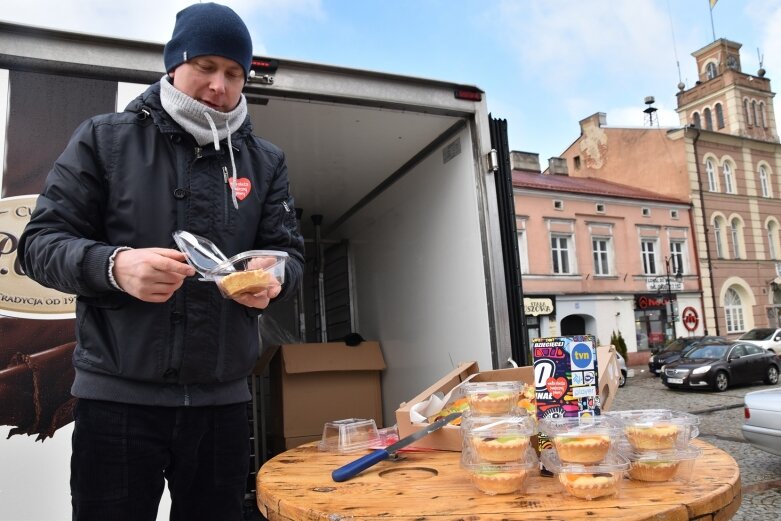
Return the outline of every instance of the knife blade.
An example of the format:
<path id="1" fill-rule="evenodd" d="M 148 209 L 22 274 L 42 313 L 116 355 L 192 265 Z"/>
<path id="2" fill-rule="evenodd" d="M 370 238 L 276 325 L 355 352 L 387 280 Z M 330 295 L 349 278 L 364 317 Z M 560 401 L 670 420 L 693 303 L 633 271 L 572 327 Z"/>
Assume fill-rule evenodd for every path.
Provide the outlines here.
<path id="1" fill-rule="evenodd" d="M 352 477 L 366 469 L 388 458 L 396 452 L 401 449 L 437 430 L 461 416 L 463 412 L 454 412 L 405 437 L 393 444 L 381 449 L 376 450 L 333 471 L 332 474 L 332 479 L 337 482 L 342 482 Z"/>

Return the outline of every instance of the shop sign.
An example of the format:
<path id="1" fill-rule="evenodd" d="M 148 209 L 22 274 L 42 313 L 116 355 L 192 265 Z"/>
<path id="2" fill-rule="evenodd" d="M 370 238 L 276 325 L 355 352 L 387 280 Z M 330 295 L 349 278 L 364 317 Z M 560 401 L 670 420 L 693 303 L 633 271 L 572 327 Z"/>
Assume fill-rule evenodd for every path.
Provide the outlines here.
<path id="1" fill-rule="evenodd" d="M 683 281 L 673 278 L 669 278 L 665 276 L 661 277 L 647 277 L 646 280 L 647 289 L 650 291 L 654 291 L 667 290 L 669 285 L 669 291 L 683 291 Z"/>
<path id="2" fill-rule="evenodd" d="M 25 318 L 44 318 L 49 319 L 74 317 L 76 297 L 40 285 L 25 275 L 17 255 L 19 238 L 35 206 L 37 195 L 0 198 L 0 315 Z"/>
<path id="3" fill-rule="evenodd" d="M 528 316 L 551 315 L 555 315 L 555 296 L 551 295 L 538 295 L 531 297 L 524 297 L 524 313 Z"/>
<path id="4" fill-rule="evenodd" d="M 695 331 L 699 323 L 699 318 L 696 309 L 690 306 L 686 306 L 683 310 L 681 317 L 684 326 L 689 332 Z"/>
<path id="5" fill-rule="evenodd" d="M 674 295 L 672 299 L 666 295 L 648 294 L 635 294 L 635 309 L 640 310 L 645 310 L 666 309 L 668 303 L 675 300 Z"/>

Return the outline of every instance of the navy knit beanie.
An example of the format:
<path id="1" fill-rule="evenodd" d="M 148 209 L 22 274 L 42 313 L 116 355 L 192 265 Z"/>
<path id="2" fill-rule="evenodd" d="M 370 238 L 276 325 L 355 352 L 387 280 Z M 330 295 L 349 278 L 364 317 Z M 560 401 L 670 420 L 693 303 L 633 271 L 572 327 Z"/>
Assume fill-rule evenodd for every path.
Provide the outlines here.
<path id="1" fill-rule="evenodd" d="M 189 6 L 178 13 L 171 40 L 164 47 L 164 62 L 167 73 L 171 71 L 181 64 L 198 56 L 214 55 L 233 60 L 243 67 L 246 81 L 248 77 L 253 53 L 252 41 L 248 29 L 240 17 L 229 7 L 213 3 L 200 3 Z"/>

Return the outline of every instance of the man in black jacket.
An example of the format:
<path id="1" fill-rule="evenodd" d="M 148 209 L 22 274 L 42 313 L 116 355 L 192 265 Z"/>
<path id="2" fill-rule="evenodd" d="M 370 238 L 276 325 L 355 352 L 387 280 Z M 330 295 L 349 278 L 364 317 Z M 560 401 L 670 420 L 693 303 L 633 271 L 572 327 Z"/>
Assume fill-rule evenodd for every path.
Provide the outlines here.
<path id="1" fill-rule="evenodd" d="M 32 217 L 21 238 L 19 250 L 25 272 L 40 284 L 77 295 L 77 343 L 73 359 L 76 374 L 71 393 L 78 398 L 73 438 L 71 489 L 74 520 L 154 520 L 166 478 L 172 498 L 171 520 L 241 520 L 249 460 L 248 399 L 247 379 L 259 354 L 257 315 L 274 299 L 293 293 L 302 275 L 303 246 L 289 189 L 285 157 L 278 147 L 253 135 L 243 90 L 252 60 L 252 42 L 245 24 L 231 9 L 214 3 L 194 4 L 178 13 L 173 35 L 163 51 L 167 74 L 128 105 L 124 112 L 91 117 L 78 128 L 51 170 Z M 284 284 L 224 299 L 214 283 L 198 281 L 182 253 L 175 249 L 172 233 L 180 228 L 212 240 L 228 257 L 249 250 L 275 250 L 287 253 Z"/>

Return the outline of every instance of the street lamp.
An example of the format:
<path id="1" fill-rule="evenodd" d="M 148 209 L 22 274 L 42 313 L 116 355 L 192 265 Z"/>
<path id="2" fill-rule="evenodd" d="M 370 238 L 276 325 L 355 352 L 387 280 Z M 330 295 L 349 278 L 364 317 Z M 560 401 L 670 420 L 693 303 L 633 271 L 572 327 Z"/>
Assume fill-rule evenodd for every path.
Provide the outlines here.
<path id="1" fill-rule="evenodd" d="M 666 308 L 668 320 L 672 323 L 673 339 L 677 339 L 677 328 L 676 326 L 678 309 L 677 308 L 677 299 L 675 302 L 672 297 L 670 265 L 673 260 L 673 257 L 665 257 L 666 276 L 667 298 Z M 677 282 L 680 282 L 683 276 L 680 262 L 675 262 L 673 267 L 675 270 L 674 277 Z"/>

